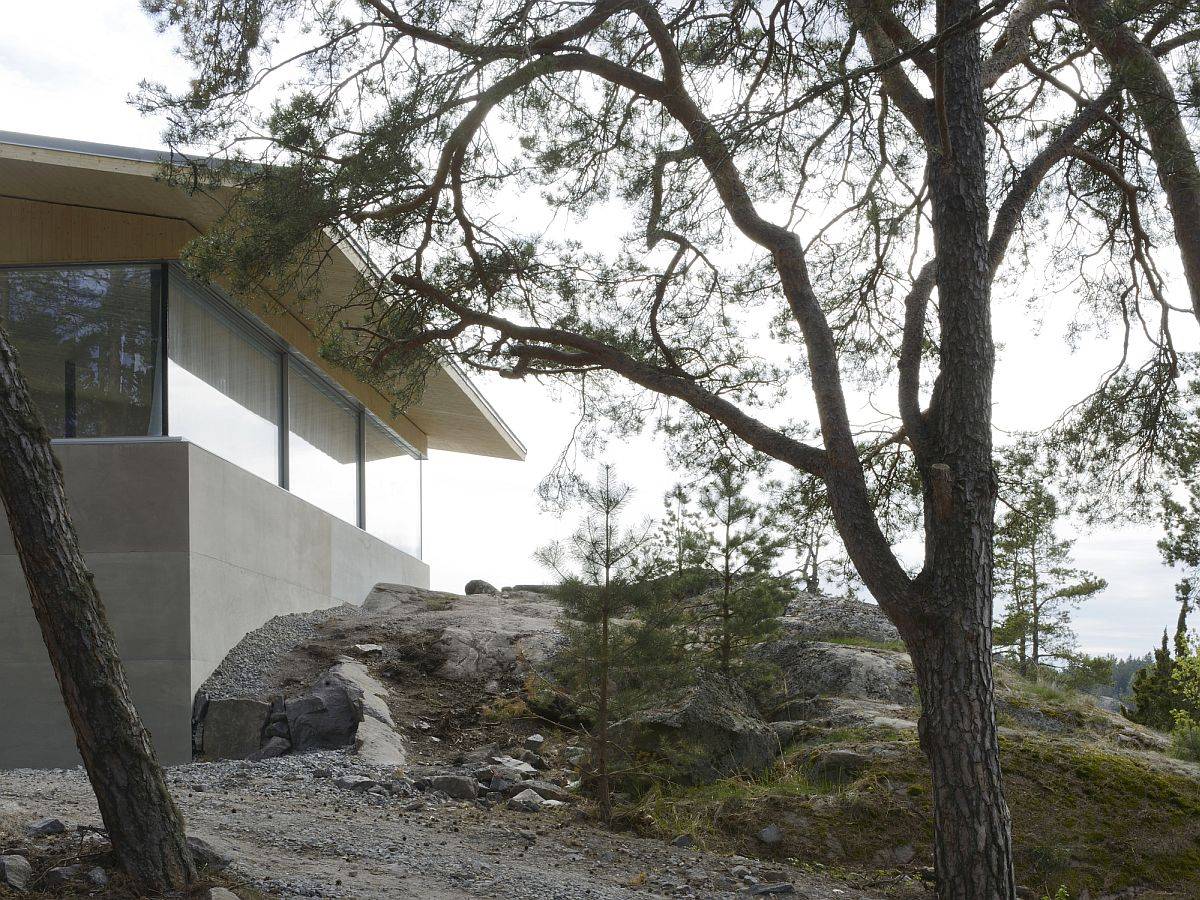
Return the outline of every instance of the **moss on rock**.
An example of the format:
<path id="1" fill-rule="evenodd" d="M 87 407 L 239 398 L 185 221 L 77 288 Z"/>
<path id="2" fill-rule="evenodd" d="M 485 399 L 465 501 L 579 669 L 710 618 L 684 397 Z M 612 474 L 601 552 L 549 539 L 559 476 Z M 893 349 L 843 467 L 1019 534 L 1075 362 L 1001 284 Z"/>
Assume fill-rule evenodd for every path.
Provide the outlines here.
<path id="1" fill-rule="evenodd" d="M 1074 896 L 1085 888 L 1096 894 L 1137 887 L 1170 892 L 1164 896 L 1200 897 L 1200 779 L 1162 764 L 1150 755 L 1109 750 L 1078 739 L 1029 734 L 1002 739 L 1001 755 L 1014 822 L 1014 850 L 1019 882 L 1051 896 L 1062 885 Z M 647 796 L 638 809 L 644 827 L 667 835 L 685 828 L 710 844 L 758 856 L 767 855 L 864 872 L 906 863 L 909 867 L 932 865 L 930 787 L 924 759 L 914 739 L 834 744 L 796 748 L 770 773 L 757 780 L 729 779 L 705 787 Z M 813 763 L 835 746 L 871 760 L 852 781 L 839 785 L 822 783 L 811 776 Z M 768 822 L 780 826 L 784 841 L 768 849 L 753 837 Z"/>

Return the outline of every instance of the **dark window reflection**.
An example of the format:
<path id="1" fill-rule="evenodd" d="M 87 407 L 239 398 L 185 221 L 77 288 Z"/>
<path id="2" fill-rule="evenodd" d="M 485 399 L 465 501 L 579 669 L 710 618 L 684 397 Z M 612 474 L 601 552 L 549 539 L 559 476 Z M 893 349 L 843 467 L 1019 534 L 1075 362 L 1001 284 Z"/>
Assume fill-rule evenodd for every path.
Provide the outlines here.
<path id="1" fill-rule="evenodd" d="M 18 354 L 21 367 L 51 437 L 137 436 L 162 433 L 155 399 L 160 388 L 156 324 L 160 270 L 142 265 L 77 268 L 0 270 L 0 315 Z"/>

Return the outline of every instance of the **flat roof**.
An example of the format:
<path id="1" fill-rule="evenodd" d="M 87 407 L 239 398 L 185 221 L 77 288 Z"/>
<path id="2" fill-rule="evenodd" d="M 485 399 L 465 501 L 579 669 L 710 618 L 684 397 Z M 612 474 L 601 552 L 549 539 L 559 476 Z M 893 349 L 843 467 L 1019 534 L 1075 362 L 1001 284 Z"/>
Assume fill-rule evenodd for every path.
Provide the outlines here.
<path id="1" fill-rule="evenodd" d="M 0 197 L 172 220 L 190 226 L 191 237 L 204 232 L 226 209 L 219 191 L 186 192 L 162 179 L 163 165 L 204 165 L 211 157 L 191 157 L 178 153 L 12 132 L 0 131 Z M 511 459 L 525 459 L 526 448 L 457 363 L 449 359 L 429 374 L 421 399 L 407 407 L 402 415 L 426 436 L 429 448 Z M 334 248 L 322 276 L 322 296 L 331 296 L 350 291 L 362 272 L 377 272 L 368 255 L 345 236 L 330 237 Z M 339 382 L 348 378 L 367 390 L 376 391 L 339 368 Z M 77 250 L 70 259 L 46 257 L 45 263 L 76 261 Z M 304 320 L 303 310 L 292 310 L 294 316 Z M 281 305 L 290 306 L 286 298 L 275 298 Z M 179 247 L 187 240 L 174 238 Z M 96 258 L 95 262 L 118 260 Z"/>

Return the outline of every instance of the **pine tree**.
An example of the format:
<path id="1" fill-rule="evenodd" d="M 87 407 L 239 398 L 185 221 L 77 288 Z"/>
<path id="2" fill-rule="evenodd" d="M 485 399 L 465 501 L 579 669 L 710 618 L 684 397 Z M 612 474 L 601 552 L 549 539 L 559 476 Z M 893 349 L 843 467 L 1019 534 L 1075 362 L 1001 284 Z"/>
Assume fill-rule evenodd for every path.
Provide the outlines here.
<path id="1" fill-rule="evenodd" d="M 744 666 L 744 649 L 768 638 L 778 630 L 778 619 L 786 606 L 786 596 L 779 578 L 772 570 L 785 544 L 764 506 L 747 495 L 751 477 L 759 471 L 757 467 L 725 458 L 717 460 L 700 488 L 698 504 L 711 538 L 705 562 L 717 585 L 689 602 L 689 614 L 696 641 L 706 662 L 727 677 Z"/>
<path id="2" fill-rule="evenodd" d="M 1075 637 L 1070 618 L 1072 610 L 1107 587 L 1106 580 L 1071 565 L 1072 541 L 1058 538 L 1055 527 L 1059 516 L 1058 501 L 1045 484 L 1051 474 L 1047 468 L 1039 465 L 1034 452 L 1020 448 L 1010 454 L 1005 467 L 1009 483 L 1006 513 L 1001 517 L 995 533 L 994 554 L 995 593 L 1007 600 L 1003 615 L 995 625 L 994 647 L 1016 659 L 1020 671 L 1036 680 L 1049 662 L 1066 665 L 1075 657 Z"/>
<path id="3" fill-rule="evenodd" d="M 1173 711 L 1176 705 L 1172 679 L 1175 663 L 1171 653 L 1167 631 L 1164 627 L 1161 646 L 1154 651 L 1154 664 L 1138 671 L 1132 680 L 1132 707 L 1123 707 L 1124 714 L 1133 721 L 1151 727 L 1166 730 L 1174 725 Z"/>
<path id="4" fill-rule="evenodd" d="M 666 583 L 662 586 L 664 593 L 679 603 L 702 591 L 711 578 L 705 569 L 705 560 L 712 540 L 703 527 L 700 514 L 691 498 L 689 486 L 680 482 L 664 495 L 664 514 L 659 523 L 654 541 L 656 565 L 663 571 Z"/>
<path id="5" fill-rule="evenodd" d="M 595 482 L 578 483 L 578 499 L 585 511 L 583 520 L 565 542 L 557 542 L 539 550 L 536 558 L 563 578 L 560 596 L 565 643 L 556 660 L 559 677 L 576 702 L 590 714 L 593 723 L 592 760 L 601 819 L 611 820 L 611 767 L 614 752 L 609 735 L 610 723 L 679 678 L 678 629 L 673 605 L 663 601 L 647 547 L 650 528 L 625 529 L 620 521 L 632 495 L 632 489 L 618 480 L 612 466 L 604 464 Z"/>
<path id="6" fill-rule="evenodd" d="M 1124 714 L 1132 720 L 1146 726 L 1166 730 L 1173 728 L 1178 714 L 1182 713 L 1195 719 L 1200 717 L 1200 667 L 1188 636 L 1187 623 L 1191 608 L 1192 582 L 1185 578 L 1176 587 L 1180 610 L 1173 641 L 1169 639 L 1167 629 L 1163 631 L 1161 646 L 1155 650 L 1153 664 L 1141 669 L 1134 674 L 1131 686 L 1132 707 L 1123 707 Z"/>

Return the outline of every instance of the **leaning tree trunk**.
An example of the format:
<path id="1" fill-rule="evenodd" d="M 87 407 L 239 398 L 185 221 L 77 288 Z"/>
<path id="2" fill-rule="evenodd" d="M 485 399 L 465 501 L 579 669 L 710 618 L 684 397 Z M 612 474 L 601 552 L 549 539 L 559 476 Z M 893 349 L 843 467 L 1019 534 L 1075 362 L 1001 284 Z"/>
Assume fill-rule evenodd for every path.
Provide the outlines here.
<path id="1" fill-rule="evenodd" d="M 183 820 L 173 800 L 147 733 L 131 700 L 124 670 L 99 596 L 82 555 L 68 509 L 61 472 L 5 331 L 0 327 L 0 493 L 29 590 L 35 614 L 75 732 L 76 743 L 97 798 L 100 812 L 120 864 L 145 892 L 156 894 L 185 890 L 197 874 L 186 841 Z"/>

